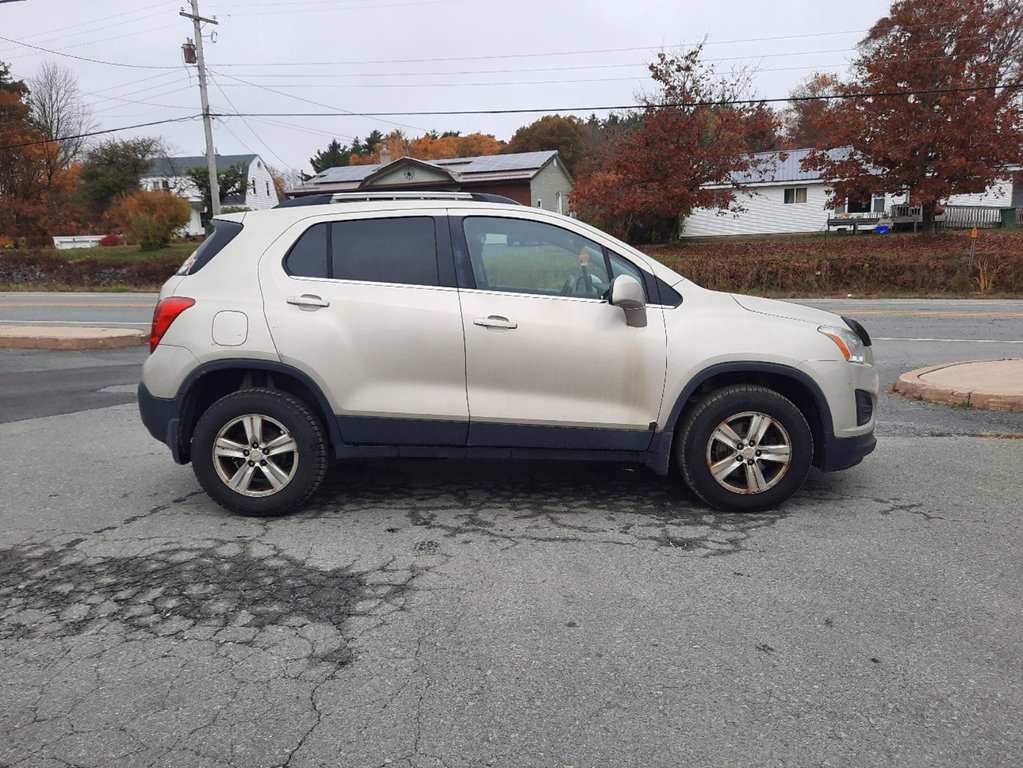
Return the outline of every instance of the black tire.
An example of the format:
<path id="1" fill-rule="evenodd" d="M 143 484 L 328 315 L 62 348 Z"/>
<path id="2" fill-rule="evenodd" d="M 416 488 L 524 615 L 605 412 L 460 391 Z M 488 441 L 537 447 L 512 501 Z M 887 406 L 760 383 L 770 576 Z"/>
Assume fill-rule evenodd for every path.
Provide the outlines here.
<path id="1" fill-rule="evenodd" d="M 225 396 L 209 407 L 201 416 L 193 432 L 191 454 L 194 473 L 200 484 L 213 500 L 230 511 L 246 516 L 267 517 L 287 514 L 302 505 L 319 487 L 327 470 L 327 442 L 322 425 L 306 404 L 290 394 L 268 389 L 247 389 Z"/>
<path id="2" fill-rule="evenodd" d="M 680 425 L 675 447 L 675 460 L 687 485 L 708 505 L 727 512 L 757 512 L 775 508 L 794 494 L 807 478 L 813 458 L 813 437 L 806 418 L 796 405 L 775 391 L 755 385 L 734 385 L 712 392 L 697 402 L 686 414 Z"/>

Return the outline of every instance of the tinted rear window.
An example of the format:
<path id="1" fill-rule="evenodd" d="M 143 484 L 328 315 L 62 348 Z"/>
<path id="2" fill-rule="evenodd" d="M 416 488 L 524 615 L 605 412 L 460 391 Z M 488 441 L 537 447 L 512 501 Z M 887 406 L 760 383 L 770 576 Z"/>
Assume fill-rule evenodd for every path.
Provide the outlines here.
<path id="1" fill-rule="evenodd" d="M 359 220 L 336 222 L 331 225 L 331 277 L 338 279 L 434 286 L 439 283 L 434 219 L 427 217 L 408 217 Z"/>
<path id="2" fill-rule="evenodd" d="M 312 226 L 302 234 L 289 251 L 285 259 L 285 268 L 289 275 L 300 277 L 326 278 L 328 274 L 328 254 L 327 245 L 328 225 L 323 223 Z"/>
<path id="3" fill-rule="evenodd" d="M 213 224 L 214 230 L 199 246 L 196 250 L 186 261 L 178 272 L 177 275 L 188 275 L 196 273 L 204 266 L 232 240 L 240 233 L 243 227 L 241 223 L 214 219 Z"/>

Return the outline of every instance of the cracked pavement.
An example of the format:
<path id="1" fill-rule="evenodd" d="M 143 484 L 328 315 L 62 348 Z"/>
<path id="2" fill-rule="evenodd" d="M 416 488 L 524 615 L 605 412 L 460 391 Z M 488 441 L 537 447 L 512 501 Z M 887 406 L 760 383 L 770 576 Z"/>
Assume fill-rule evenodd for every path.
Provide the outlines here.
<path id="1" fill-rule="evenodd" d="M 678 485 L 637 469 L 578 464 L 403 461 L 353 463 L 336 468 L 307 509 L 288 518 L 256 520 L 230 516 L 200 493 L 189 468 L 172 465 L 164 447 L 148 438 L 130 405 L 0 425 L 4 491 L 0 499 L 0 766 L 43 768 L 62 766 L 397 766 L 427 768 L 482 766 L 1014 766 L 1023 762 L 1023 712 L 1020 485 L 1023 441 L 888 435 L 862 466 L 837 475 L 814 475 L 798 497 L 779 512 L 748 516 L 711 513 Z"/>

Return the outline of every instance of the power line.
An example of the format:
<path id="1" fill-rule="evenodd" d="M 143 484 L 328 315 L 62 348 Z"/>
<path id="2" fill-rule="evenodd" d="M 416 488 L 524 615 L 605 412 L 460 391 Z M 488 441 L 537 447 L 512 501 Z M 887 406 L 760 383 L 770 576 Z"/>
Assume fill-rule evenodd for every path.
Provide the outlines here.
<path id="1" fill-rule="evenodd" d="M 305 62 L 219 63 L 217 67 L 316 66 L 337 66 L 341 65 L 455 62 L 533 58 L 647 51 L 656 51 L 689 48 L 700 43 L 681 43 L 676 45 L 643 46 L 635 47 L 544 52 L 539 53 L 492 54 L 479 56 L 402 59 L 375 59 Z M 831 36 L 863 33 L 867 30 L 828 32 L 716 41 L 706 41 L 701 44 L 705 47 L 713 45 L 740 44 Z"/>
<path id="2" fill-rule="evenodd" d="M 143 18 L 133 19 L 113 24 L 107 24 L 98 29 L 78 31 L 37 40 L 35 42 L 41 44 L 88 35 L 101 31 L 105 31 L 110 28 L 143 22 L 151 20 L 148 16 Z M 83 44 L 91 44 L 113 39 L 120 39 L 127 36 L 167 28 L 162 26 L 161 27 L 149 28 L 119 35 L 113 38 L 107 38 L 103 40 L 98 40 L 92 39 Z M 29 39 L 39 37 L 39 35 L 29 36 Z M 0 54 L 6 55 L 6 52 L 0 52 Z"/>
<path id="3" fill-rule="evenodd" d="M 489 110 L 453 110 L 376 112 L 266 113 L 225 113 L 212 115 L 218 117 L 370 117 L 374 118 L 398 116 L 454 116 L 574 112 L 586 112 L 623 111 L 639 109 L 655 109 L 720 107 L 777 103 L 896 97 L 908 96 L 982 92 L 990 91 L 1023 89 L 1023 82 L 988 86 L 874 92 L 797 97 L 719 100 L 711 101 L 616 105 L 612 106 L 581 106 L 550 108 L 493 109 Z"/>
<path id="4" fill-rule="evenodd" d="M 118 62 L 112 62 L 84 57 L 53 50 L 22 42 L 0 35 L 0 40 L 54 55 L 61 56 L 90 63 L 126 68 L 156 70 L 163 70 L 178 69 L 178 66 L 167 66 L 141 65 Z"/>
<path id="5" fill-rule="evenodd" d="M 289 98 L 329 109 L 338 109 L 335 107 L 318 102 L 254 83 L 245 80 L 222 72 L 216 72 L 211 70 L 212 73 L 269 92 Z M 387 120 L 382 121 L 399 127 L 419 131 L 425 131 L 425 129 L 405 124 Z M 354 115 L 355 113 L 342 110 L 342 113 L 347 114 Z"/>
<path id="6" fill-rule="evenodd" d="M 36 140 L 0 146 L 0 150 L 5 150 L 47 144 L 53 142 L 61 142 L 135 129 L 191 120 L 201 118 L 202 114 L 196 114 L 184 117 L 171 118 L 109 129 L 87 132 L 75 135 L 56 137 L 52 139 Z"/>
<path id="7" fill-rule="evenodd" d="M 385 72 L 356 72 L 346 75 L 311 73 L 249 73 L 245 76 L 251 78 L 310 79 L 366 78 L 418 77 L 435 76 L 449 77 L 467 75 L 515 74 L 548 72 L 585 71 L 615 69 L 641 68 L 648 74 L 649 62 L 631 62 L 616 64 L 594 64 L 560 67 L 542 67 L 499 69 L 480 69 L 447 71 Z M 845 48 L 770 54 L 762 54 L 755 56 L 724 57 L 700 60 L 704 63 L 711 63 L 731 61 L 749 61 L 754 59 L 781 58 L 829 53 L 849 52 L 856 49 Z M 759 69 L 756 71 L 779 71 L 775 69 Z"/>
<path id="8" fill-rule="evenodd" d="M 130 104 L 148 106 L 167 109 L 188 110 L 195 108 L 193 106 L 185 105 L 170 105 L 154 102 L 140 100 L 124 99 L 116 99 L 116 101 Z M 153 95 L 153 97 L 160 97 L 186 91 L 193 91 L 193 86 L 187 85 L 176 89 Z M 117 103 L 94 110 L 93 114 L 99 115 L 121 107 L 123 103 Z"/>
<path id="9" fill-rule="evenodd" d="M 286 6 L 279 3 L 273 3 L 274 10 L 257 11 L 229 12 L 222 15 L 228 18 L 237 17 L 254 17 L 261 16 L 306 14 L 332 12 L 337 10 L 329 7 L 321 8 L 295 8 L 290 2 Z M 466 2 L 470 0 L 421 0 L 417 2 L 375 3 L 369 5 L 349 5 L 342 7 L 344 11 L 367 9 L 377 10 L 384 8 L 392 8 L 448 4 L 456 2 Z"/>
<path id="10" fill-rule="evenodd" d="M 241 117 L 242 122 L 258 141 L 275 157 L 288 168 L 298 173 L 298 169 L 294 168 L 271 148 L 259 135 L 251 126 L 244 117 Z M 234 111 L 238 111 L 236 107 L 211 72 L 209 77 L 228 103 Z M 232 131 L 226 123 L 222 123 L 225 129 L 241 143 L 245 145 L 237 135 Z"/>
<path id="11" fill-rule="evenodd" d="M 81 28 L 104 22 L 109 20 L 140 13 L 147 13 L 156 8 L 172 4 L 172 0 L 165 0 L 164 2 L 158 3 L 148 6 L 103 17 L 94 18 L 87 21 L 53 29 L 49 29 L 44 32 L 37 33 L 24 36 L 25 39 L 35 39 L 47 34 Z M 114 25 L 102 25 L 105 27 Z M 134 21 L 140 21 L 143 19 L 138 19 Z"/>
<path id="12" fill-rule="evenodd" d="M 168 77 L 175 73 L 167 72 L 162 72 L 157 74 L 125 82 L 117 85 L 111 86 L 92 92 L 94 95 L 105 92 L 135 85 L 156 79 Z M 161 85 L 152 87 L 163 87 L 162 83 Z"/>

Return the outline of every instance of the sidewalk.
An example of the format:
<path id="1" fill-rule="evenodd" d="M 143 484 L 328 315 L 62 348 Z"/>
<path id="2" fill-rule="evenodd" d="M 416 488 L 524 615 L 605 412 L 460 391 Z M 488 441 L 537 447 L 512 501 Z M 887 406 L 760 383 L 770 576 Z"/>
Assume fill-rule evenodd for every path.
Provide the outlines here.
<path id="1" fill-rule="evenodd" d="M 140 345 L 148 342 L 148 335 L 142 330 L 106 327 L 6 325 L 0 324 L 0 348 L 68 350 L 80 350 L 114 348 Z"/>
<path id="2" fill-rule="evenodd" d="M 949 363 L 919 369 L 903 374 L 892 387 L 892 391 L 903 396 L 940 404 L 955 406 L 968 406 L 990 410 L 1023 412 L 1023 358 Z"/>

